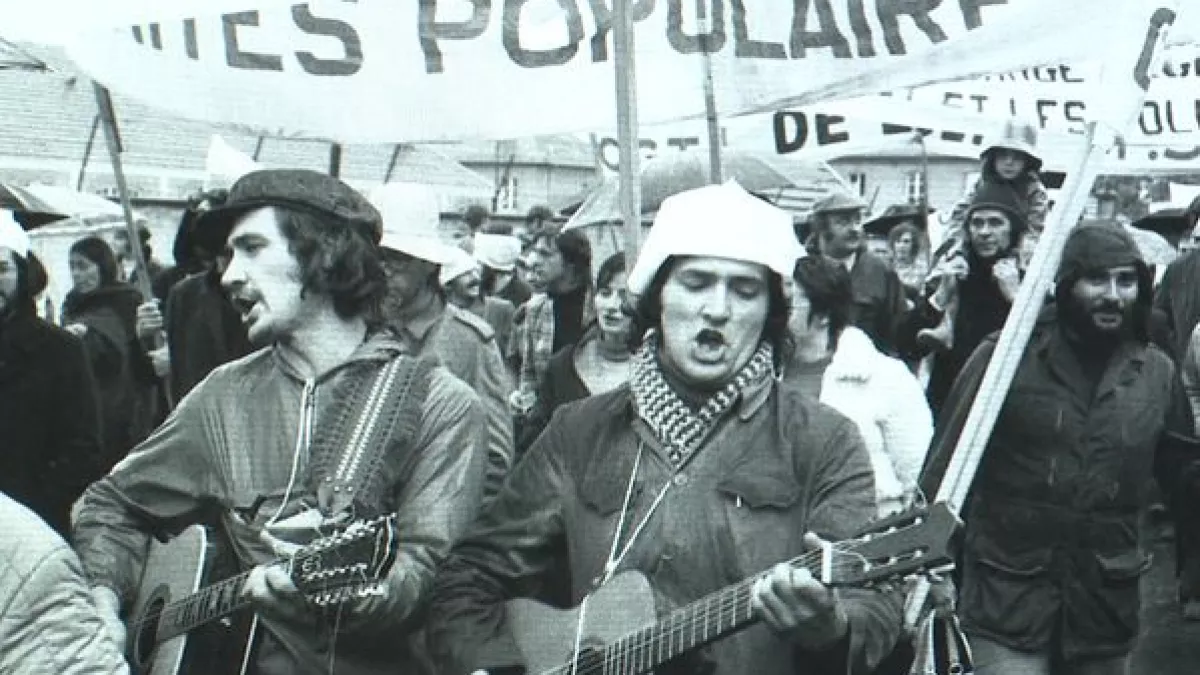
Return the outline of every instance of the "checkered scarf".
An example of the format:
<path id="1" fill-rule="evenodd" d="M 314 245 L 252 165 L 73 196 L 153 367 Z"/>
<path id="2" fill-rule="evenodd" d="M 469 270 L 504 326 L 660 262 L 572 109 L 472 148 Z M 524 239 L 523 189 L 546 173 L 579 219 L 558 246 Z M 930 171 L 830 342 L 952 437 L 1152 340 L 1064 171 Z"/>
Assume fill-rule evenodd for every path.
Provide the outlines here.
<path id="1" fill-rule="evenodd" d="M 696 450 L 719 419 L 732 408 L 746 386 L 772 372 L 773 350 L 768 342 L 761 343 L 751 358 L 730 382 L 708 399 L 698 411 L 693 411 L 679 396 L 666 380 L 662 372 L 659 357 L 660 340 L 657 330 L 648 331 L 634 359 L 630 384 L 634 406 L 639 416 L 649 425 L 665 448 L 669 459 L 675 467 L 681 466 Z"/>

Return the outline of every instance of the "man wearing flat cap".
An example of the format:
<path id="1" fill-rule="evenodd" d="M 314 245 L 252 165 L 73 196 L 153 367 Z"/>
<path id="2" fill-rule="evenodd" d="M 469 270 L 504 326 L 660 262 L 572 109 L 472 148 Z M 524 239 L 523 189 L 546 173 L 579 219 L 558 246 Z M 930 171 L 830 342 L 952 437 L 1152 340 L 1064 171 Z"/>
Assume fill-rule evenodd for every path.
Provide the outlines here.
<path id="1" fill-rule="evenodd" d="M 223 233 L 231 256 L 221 279 L 253 343 L 264 348 L 215 370 L 189 393 L 157 431 L 83 495 L 73 538 L 114 637 L 125 640 L 119 617 L 145 574 L 155 574 L 143 564 L 151 536 L 169 537 L 188 525 L 211 518 L 215 540 L 228 543 L 238 570 L 251 570 L 241 595 L 252 602 L 257 618 L 249 671 L 261 675 L 328 672 L 370 675 L 405 670 L 412 661 L 408 637 L 425 602 L 434 570 L 476 511 L 483 470 L 480 454 L 461 450 L 472 447 L 482 428 L 481 404 L 467 386 L 431 361 L 402 356 L 403 346 L 377 326 L 372 313 L 386 288 L 379 253 L 380 215 L 366 199 L 336 178 L 307 170 L 267 170 L 247 174 L 234 184 L 224 206 L 204 213 L 198 226 Z M 393 514 L 400 537 L 394 564 L 380 580 L 379 593 L 321 610 L 296 588 L 286 568 L 268 564 L 349 523 Z M 200 664 L 201 672 L 238 672 L 227 663 Z M 239 645 L 223 645 L 233 658 L 240 658 Z"/>
<path id="2" fill-rule="evenodd" d="M 507 484 L 438 573 L 428 629 L 431 649 L 445 674 L 507 673 L 526 666 L 528 639 L 501 603 L 515 597 L 534 597 L 560 605 L 578 605 L 594 591 L 639 571 L 653 589 L 618 607 L 585 605 L 584 617 L 609 617 L 638 605 L 660 615 L 771 567 L 752 587 L 752 611 L 764 622 L 686 654 L 670 664 L 687 673 L 780 675 L 798 672 L 867 672 L 894 643 L 901 625 L 899 598 L 888 593 L 832 592 L 807 572 L 777 564 L 820 544 L 816 537 L 844 538 L 873 517 L 875 496 L 870 459 L 852 422 L 776 382 L 775 367 L 790 348 L 785 284 L 802 252 L 793 234 L 791 216 L 730 183 L 685 192 L 665 200 L 627 283 L 638 299 L 634 330 L 639 340 L 629 383 L 613 391 L 562 406 L 513 471 Z M 556 632 L 563 655 L 571 652 L 576 620 L 537 623 L 541 634 Z M 641 617 L 628 623 L 629 631 L 645 623 Z"/>
<path id="3" fill-rule="evenodd" d="M 507 402 L 514 385 L 504 362 L 494 329 L 482 317 L 449 303 L 441 281 L 442 276 L 464 258 L 474 264 L 470 256 L 446 239 L 439 229 L 439 215 L 436 197 L 427 187 L 387 183 L 372 192 L 371 198 L 383 217 L 382 255 L 388 287 L 383 306 L 383 319 L 408 354 L 416 357 L 434 356 L 454 375 L 471 387 L 479 396 L 484 411 L 486 432 L 480 437 L 477 449 L 486 454 L 485 501 L 497 492 L 514 460 L 514 429 Z"/>
<path id="4" fill-rule="evenodd" d="M 850 272 L 853 295 L 850 317 L 851 324 L 867 334 L 879 350 L 892 355 L 898 354 L 897 333 L 906 313 L 906 303 L 903 286 L 896 274 L 885 262 L 866 250 L 861 221 L 867 205 L 858 198 L 844 193 L 836 192 L 814 203 L 810 218 L 812 230 L 812 248 L 814 252 L 842 265 Z"/>

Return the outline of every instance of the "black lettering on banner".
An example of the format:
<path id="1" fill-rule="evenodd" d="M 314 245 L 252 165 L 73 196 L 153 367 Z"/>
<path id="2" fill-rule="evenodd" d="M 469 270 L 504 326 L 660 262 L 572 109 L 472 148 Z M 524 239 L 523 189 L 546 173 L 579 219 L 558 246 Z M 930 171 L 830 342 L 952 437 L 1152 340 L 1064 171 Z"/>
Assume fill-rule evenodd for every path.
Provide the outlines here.
<path id="1" fill-rule="evenodd" d="M 940 5 L 943 0 L 877 0 L 877 14 L 883 29 L 885 43 L 890 54 L 902 55 L 907 53 L 899 28 L 898 16 L 907 15 L 911 17 L 918 28 L 935 44 L 942 42 L 948 39 L 942 28 L 930 18 L 929 13 Z"/>
<path id="2" fill-rule="evenodd" d="M 1037 113 L 1040 127 L 1044 129 L 1049 119 L 1045 110 L 1048 108 L 1056 107 L 1058 105 L 1058 101 L 1049 99 L 1038 99 L 1035 103 Z"/>
<path id="3" fill-rule="evenodd" d="M 968 97 L 972 101 L 977 105 L 975 106 L 976 112 L 983 113 L 985 110 L 984 105 L 988 98 L 986 95 L 980 94 L 973 94 Z"/>
<path id="4" fill-rule="evenodd" d="M 608 60 L 608 36 L 613 26 L 613 13 L 609 8 L 606 0 L 589 0 L 596 25 L 596 33 L 591 40 L 592 62 L 602 62 Z M 655 8 L 656 0 L 639 0 L 630 7 L 631 17 L 633 22 L 641 21 L 649 17 Z"/>
<path id="5" fill-rule="evenodd" d="M 1200 157 L 1200 146 L 1194 146 L 1191 150 L 1185 151 L 1181 151 L 1170 148 L 1164 150 L 1163 156 L 1168 159 L 1182 161 L 1189 161 Z"/>
<path id="6" fill-rule="evenodd" d="M 956 105 L 951 105 L 951 101 L 960 101 L 963 97 L 962 93 L 952 92 L 945 92 L 943 97 L 943 101 L 942 105 L 952 107 L 960 107 Z"/>
<path id="7" fill-rule="evenodd" d="M 1159 7 L 1152 15 L 1142 50 L 1134 67 L 1133 74 L 1134 80 L 1143 91 L 1148 91 L 1150 83 L 1149 71 L 1155 48 L 1163 32 L 1164 27 L 1172 25 L 1175 21 L 1176 15 L 1172 9 Z"/>
<path id="8" fill-rule="evenodd" d="M 609 159 L 610 152 L 616 152 L 619 158 L 619 145 L 617 140 L 610 137 L 604 137 L 598 142 L 597 151 L 601 162 L 609 171 L 618 171 L 619 161 Z"/>
<path id="9" fill-rule="evenodd" d="M 965 27 L 969 30 L 973 30 L 982 26 L 981 8 L 985 6 L 1000 5 L 1007 5 L 1007 0 L 959 0 L 960 9 L 963 16 Z"/>
<path id="10" fill-rule="evenodd" d="M 859 57 L 868 58 L 876 56 L 871 29 L 867 21 L 863 0 L 849 0 L 849 5 L 851 29 L 856 38 L 857 52 Z"/>
<path id="11" fill-rule="evenodd" d="M 675 137 L 667 139 L 667 145 L 670 147 L 674 147 L 680 150 L 685 150 L 689 147 L 700 145 L 700 138 L 693 136 L 691 137 Z"/>
<path id="12" fill-rule="evenodd" d="M 845 122 L 845 117 L 837 115 L 830 115 L 818 114 L 816 117 L 817 137 L 818 145 L 822 146 L 837 143 L 849 141 L 849 134 L 844 131 L 835 131 L 832 126 Z"/>
<path id="13" fill-rule="evenodd" d="M 1161 111 L 1156 101 L 1145 101 L 1143 105 L 1143 110 L 1139 122 L 1143 134 L 1148 135 L 1161 135 L 1164 130 Z M 1147 117 L 1147 112 L 1151 113 L 1151 121 Z"/>
<path id="14" fill-rule="evenodd" d="M 558 4 L 566 14 L 565 19 L 568 30 L 567 44 L 561 47 L 545 50 L 532 50 L 521 47 L 519 30 L 521 10 L 528 0 L 504 0 L 502 43 L 511 60 L 521 67 L 529 68 L 562 65 L 570 61 L 577 53 L 584 36 L 582 17 L 575 0 L 558 0 Z"/>
<path id="15" fill-rule="evenodd" d="M 732 0 L 732 18 L 734 30 L 735 46 L 735 57 L 742 57 L 784 60 L 787 56 L 784 45 L 780 43 L 755 40 L 748 37 L 748 28 L 746 22 L 744 0 Z"/>
<path id="16" fill-rule="evenodd" d="M 252 70 L 277 71 L 283 71 L 282 60 L 280 56 L 272 54 L 263 54 L 243 51 L 239 48 L 237 31 L 239 26 L 259 26 L 259 14 L 257 10 L 237 12 L 222 15 L 223 30 L 227 65 L 233 68 Z"/>
<path id="17" fill-rule="evenodd" d="M 144 44 L 144 39 L 142 29 L 140 25 L 134 25 L 131 27 L 133 38 L 136 42 L 140 44 Z"/>
<path id="18" fill-rule="evenodd" d="M 199 58 L 198 46 L 196 32 L 196 25 L 194 19 L 185 19 L 183 23 L 185 52 L 189 59 L 196 60 Z"/>
<path id="19" fill-rule="evenodd" d="M 438 44 L 438 40 L 468 40 L 480 37 L 486 29 L 490 19 L 491 0 L 472 0 L 473 10 L 470 18 L 461 22 L 436 22 L 437 0 L 419 0 L 419 20 L 418 25 L 419 41 L 424 56 L 426 73 L 444 73 L 443 55 Z"/>
<path id="20" fill-rule="evenodd" d="M 339 59 L 323 59 L 309 52 L 297 52 L 296 57 L 302 69 L 308 74 L 326 76 L 347 76 L 355 74 L 361 69 L 363 61 L 362 43 L 359 34 L 351 24 L 340 20 L 316 17 L 312 14 L 307 4 L 292 6 L 293 20 L 302 31 L 309 34 L 332 37 L 341 42 L 345 56 Z"/>
<path id="21" fill-rule="evenodd" d="M 1063 83 L 1084 83 L 1086 79 L 1079 77 L 1072 78 L 1070 74 L 1070 66 L 1066 65 L 1062 65 L 1059 69 Z"/>
<path id="22" fill-rule="evenodd" d="M 668 0 L 668 40 L 672 47 L 681 54 L 699 53 L 702 49 L 710 53 L 717 53 L 724 47 L 726 40 L 724 21 L 724 0 L 700 0 L 709 4 L 707 15 L 710 19 L 711 31 L 704 35 L 688 35 L 683 32 L 682 7 L 683 0 Z"/>
<path id="23" fill-rule="evenodd" d="M 807 116 L 801 112 L 787 112 L 781 111 L 773 114 L 773 134 L 777 154 L 789 154 L 802 148 L 806 141 L 808 133 Z"/>
<path id="24" fill-rule="evenodd" d="M 926 128 L 916 128 L 906 125 L 902 125 L 891 123 L 882 123 L 881 130 L 884 135 L 910 134 L 915 132 L 920 133 L 923 137 L 931 135 L 933 133 L 932 129 Z"/>
<path id="25" fill-rule="evenodd" d="M 807 26 L 810 0 L 794 0 L 794 11 L 790 45 L 791 58 L 805 58 L 807 48 L 831 48 L 836 58 L 853 58 L 847 40 L 838 29 L 833 11 L 829 0 L 811 0 L 816 6 L 819 31 L 808 31 Z"/>
<path id="26" fill-rule="evenodd" d="M 149 25 L 150 41 L 153 48 L 161 51 L 163 47 L 161 35 L 161 28 L 159 23 L 150 23 Z"/>
<path id="27" fill-rule="evenodd" d="M 1175 107 L 1173 101 L 1166 101 L 1165 103 L 1167 124 L 1168 128 L 1174 133 L 1185 133 L 1197 131 L 1197 128 L 1186 128 L 1186 117 L 1184 117 L 1184 128 L 1177 127 L 1175 119 Z M 1200 124 L 1200 118 L 1196 121 Z"/>
<path id="28" fill-rule="evenodd" d="M 1063 106 L 1065 116 L 1068 121 L 1082 123 L 1086 122 L 1084 115 L 1086 107 L 1082 101 L 1066 101 Z"/>

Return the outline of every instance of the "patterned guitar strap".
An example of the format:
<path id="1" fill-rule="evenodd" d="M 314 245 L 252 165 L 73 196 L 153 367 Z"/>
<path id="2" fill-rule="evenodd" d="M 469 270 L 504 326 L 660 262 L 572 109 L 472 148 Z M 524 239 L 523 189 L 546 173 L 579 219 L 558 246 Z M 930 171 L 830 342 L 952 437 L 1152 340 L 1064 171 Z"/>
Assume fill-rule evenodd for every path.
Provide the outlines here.
<path id="1" fill-rule="evenodd" d="M 326 517 L 347 512 L 352 519 L 373 517 L 380 508 L 391 508 L 381 468 L 387 448 L 399 447 L 406 453 L 412 452 L 429 386 L 429 374 L 435 365 L 433 360 L 398 356 L 391 359 L 380 369 L 373 364 L 361 366 L 362 371 L 345 378 L 333 393 L 334 403 L 328 417 L 317 429 L 312 446 L 312 469 L 309 475 L 310 486 L 317 496 L 319 508 Z"/>

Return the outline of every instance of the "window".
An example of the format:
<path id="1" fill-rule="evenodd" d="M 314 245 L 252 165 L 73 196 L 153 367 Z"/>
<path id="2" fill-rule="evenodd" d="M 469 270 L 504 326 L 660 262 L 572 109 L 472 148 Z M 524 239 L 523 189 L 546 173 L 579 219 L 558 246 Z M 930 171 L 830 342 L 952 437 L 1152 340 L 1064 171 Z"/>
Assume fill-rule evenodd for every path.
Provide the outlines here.
<path id="1" fill-rule="evenodd" d="M 518 189 L 519 185 L 517 177 L 509 175 L 500 188 L 497 196 L 496 205 L 496 210 L 512 212 L 519 210 L 520 203 L 518 195 Z"/>
<path id="2" fill-rule="evenodd" d="M 862 197 L 866 195 L 867 189 L 867 178 L 865 173 L 861 172 L 851 172 L 847 174 L 848 182 L 857 194 L 858 196 Z"/>
<path id="3" fill-rule="evenodd" d="M 921 202 L 925 192 L 925 177 L 923 171 L 909 171 L 906 176 L 905 195 L 909 203 L 917 204 Z"/>

